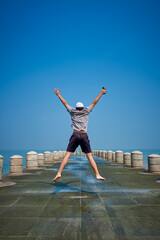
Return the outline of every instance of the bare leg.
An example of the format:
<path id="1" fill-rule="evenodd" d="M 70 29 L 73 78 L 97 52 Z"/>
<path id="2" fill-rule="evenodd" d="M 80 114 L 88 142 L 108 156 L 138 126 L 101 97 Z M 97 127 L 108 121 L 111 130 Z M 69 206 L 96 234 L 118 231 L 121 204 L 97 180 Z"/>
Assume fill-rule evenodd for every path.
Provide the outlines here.
<path id="1" fill-rule="evenodd" d="M 105 178 L 104 178 L 100 175 L 95 161 L 94 160 L 92 156 L 92 153 L 86 153 L 86 155 L 94 171 L 96 175 L 96 178 L 99 180 L 105 180 Z"/>
<path id="2" fill-rule="evenodd" d="M 62 177 L 61 176 L 61 173 L 63 169 L 66 165 L 72 153 L 73 152 L 66 152 L 66 153 L 62 161 L 58 171 L 54 179 L 52 180 L 56 182 L 58 178 Z"/>

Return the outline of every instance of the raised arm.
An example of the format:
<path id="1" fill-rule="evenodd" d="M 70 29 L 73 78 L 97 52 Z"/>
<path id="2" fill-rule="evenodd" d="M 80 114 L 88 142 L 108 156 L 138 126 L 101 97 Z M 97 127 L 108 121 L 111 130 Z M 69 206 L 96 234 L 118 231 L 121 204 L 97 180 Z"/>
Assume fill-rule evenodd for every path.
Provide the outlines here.
<path id="1" fill-rule="evenodd" d="M 67 103 L 60 94 L 60 91 L 62 90 L 54 89 L 55 94 L 56 94 L 67 109 L 68 105 Z"/>
<path id="2" fill-rule="evenodd" d="M 100 93 L 94 100 L 91 105 L 90 105 L 92 109 L 93 109 L 96 104 L 100 99 L 103 94 L 106 94 L 107 90 L 106 92 L 106 88 L 105 88 L 103 89 L 102 89 Z"/>

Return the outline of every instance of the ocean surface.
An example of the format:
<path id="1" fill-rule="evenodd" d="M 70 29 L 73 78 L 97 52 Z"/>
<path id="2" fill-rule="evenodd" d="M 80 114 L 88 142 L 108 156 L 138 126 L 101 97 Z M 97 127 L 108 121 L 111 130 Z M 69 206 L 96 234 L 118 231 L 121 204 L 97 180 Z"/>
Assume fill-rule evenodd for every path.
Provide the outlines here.
<path id="1" fill-rule="evenodd" d="M 46 151 L 54 151 L 54 149 L 40 150 L 34 149 L 32 150 L 0 150 L 0 155 L 4 156 L 3 157 L 3 175 L 9 173 L 10 171 L 10 157 L 14 155 L 21 155 L 23 158 L 23 168 L 26 168 L 26 153 L 30 151 L 36 151 L 38 153 L 44 153 Z M 160 156 L 160 149 L 106 149 L 107 150 L 117 151 L 118 150 L 122 150 L 124 152 L 130 152 L 137 150 L 143 152 L 143 163 L 144 167 L 148 168 L 148 155 L 153 154 L 159 154 Z M 80 148 L 76 148 L 79 150 L 80 150 Z M 100 149 L 101 150 L 105 150 L 105 149 Z"/>

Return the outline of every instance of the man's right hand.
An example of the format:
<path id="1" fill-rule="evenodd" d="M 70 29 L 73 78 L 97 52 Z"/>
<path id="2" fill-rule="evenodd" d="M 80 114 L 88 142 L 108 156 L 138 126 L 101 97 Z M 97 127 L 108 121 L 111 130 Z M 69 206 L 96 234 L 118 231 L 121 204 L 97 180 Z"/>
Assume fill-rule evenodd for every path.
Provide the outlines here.
<path id="1" fill-rule="evenodd" d="M 104 89 L 101 90 L 102 95 L 103 94 L 106 94 L 107 91 L 105 86 Z"/>
<path id="2" fill-rule="evenodd" d="M 60 95 L 60 91 L 62 91 L 57 89 L 59 88 L 56 89 L 55 87 L 54 92 L 57 96 Z"/>

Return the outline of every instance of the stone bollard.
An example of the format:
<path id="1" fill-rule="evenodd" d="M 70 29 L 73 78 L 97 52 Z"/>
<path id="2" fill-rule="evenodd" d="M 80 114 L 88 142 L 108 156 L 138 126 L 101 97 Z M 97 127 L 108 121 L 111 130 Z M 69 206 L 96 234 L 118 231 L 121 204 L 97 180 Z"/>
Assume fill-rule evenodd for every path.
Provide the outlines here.
<path id="1" fill-rule="evenodd" d="M 112 161 L 115 162 L 115 152 L 112 152 Z"/>
<path id="2" fill-rule="evenodd" d="M 101 154 L 101 158 L 103 158 L 103 151 L 102 149 L 100 156 Z"/>
<path id="3" fill-rule="evenodd" d="M 63 158 L 65 154 L 64 151 L 59 151 L 60 158 Z"/>
<path id="4" fill-rule="evenodd" d="M 131 153 L 127 152 L 125 152 L 123 156 L 123 161 L 124 165 L 129 166 L 131 166 Z"/>
<path id="5" fill-rule="evenodd" d="M 156 154 L 152 154 L 148 156 L 148 171 L 152 173 L 156 173 L 160 174 L 160 155 Z"/>
<path id="6" fill-rule="evenodd" d="M 3 157 L 4 156 L 0 155 L 0 180 L 2 180 L 3 172 Z"/>
<path id="7" fill-rule="evenodd" d="M 51 152 L 49 151 L 45 151 L 44 154 L 44 164 L 48 164 L 52 163 L 52 160 L 53 156 Z"/>
<path id="8" fill-rule="evenodd" d="M 131 167 L 134 168 L 143 168 L 143 153 L 139 151 L 133 151 L 131 154 Z"/>
<path id="9" fill-rule="evenodd" d="M 53 164 L 53 152 L 51 152 L 51 161 Z"/>
<path id="10" fill-rule="evenodd" d="M 107 151 L 104 151 L 106 150 L 102 151 L 102 158 L 105 159 L 105 152 Z"/>
<path id="11" fill-rule="evenodd" d="M 107 159 L 110 161 L 112 161 L 112 151 L 110 149 L 107 153 Z"/>
<path id="12" fill-rule="evenodd" d="M 63 153 L 63 158 L 66 154 L 66 151 L 62 151 Z"/>
<path id="13" fill-rule="evenodd" d="M 102 157 L 103 151 L 101 150 L 100 149 L 99 156 L 101 159 Z"/>
<path id="14" fill-rule="evenodd" d="M 108 152 L 106 150 L 105 154 L 105 158 L 107 161 L 108 156 Z"/>
<path id="15" fill-rule="evenodd" d="M 44 166 L 44 154 L 42 153 L 40 153 L 38 154 L 37 155 L 38 167 L 43 166 Z"/>
<path id="16" fill-rule="evenodd" d="M 123 165 L 123 151 L 118 150 L 118 151 L 115 152 L 115 162 L 118 163 L 122 163 Z"/>
<path id="17" fill-rule="evenodd" d="M 37 152 L 33 151 L 31 151 L 27 153 L 26 156 L 26 168 L 29 169 L 36 169 L 38 166 L 37 156 Z"/>
<path id="18" fill-rule="evenodd" d="M 23 173 L 23 157 L 19 155 L 12 155 L 14 156 L 10 157 L 10 174 L 13 175 L 22 175 Z"/>
<path id="19" fill-rule="evenodd" d="M 77 149 L 76 154 L 79 155 L 79 150 L 78 151 Z"/>
<path id="20" fill-rule="evenodd" d="M 58 161 L 63 158 L 62 152 L 60 151 L 58 151 L 54 153 L 54 161 Z"/>
<path id="21" fill-rule="evenodd" d="M 53 163 L 58 159 L 56 157 L 57 151 L 53 151 L 52 154 L 52 161 Z"/>
<path id="22" fill-rule="evenodd" d="M 98 157 L 100 157 L 100 150 L 98 150 Z"/>

